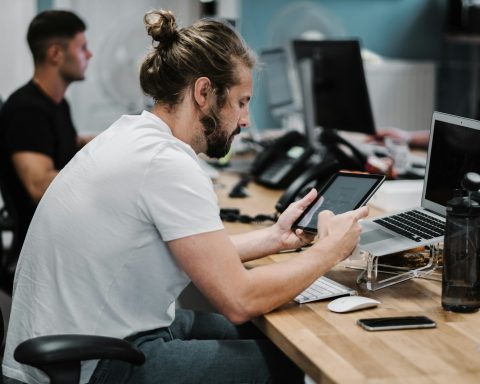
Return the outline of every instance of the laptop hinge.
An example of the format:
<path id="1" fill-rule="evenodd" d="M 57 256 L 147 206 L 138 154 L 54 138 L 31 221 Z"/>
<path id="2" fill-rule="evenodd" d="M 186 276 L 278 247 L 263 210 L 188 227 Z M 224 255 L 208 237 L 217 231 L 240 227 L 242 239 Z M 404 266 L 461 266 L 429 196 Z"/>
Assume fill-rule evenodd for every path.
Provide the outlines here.
<path id="1" fill-rule="evenodd" d="M 427 208 L 423 207 L 422 206 L 423 210 L 424 210 L 436 215 L 443 217 L 441 218 L 446 218 L 446 214 L 439 213 Z"/>

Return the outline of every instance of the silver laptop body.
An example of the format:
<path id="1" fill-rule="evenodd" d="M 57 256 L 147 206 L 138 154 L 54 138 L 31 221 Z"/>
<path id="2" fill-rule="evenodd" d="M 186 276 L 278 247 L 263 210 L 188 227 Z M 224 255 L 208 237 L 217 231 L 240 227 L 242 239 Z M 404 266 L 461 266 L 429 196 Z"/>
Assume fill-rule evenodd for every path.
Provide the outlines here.
<path id="1" fill-rule="evenodd" d="M 428 239 L 419 237 L 414 240 L 387 228 L 373 221 L 386 218 L 390 219 L 392 215 L 410 211 L 418 211 L 445 223 L 446 203 L 454 196 L 454 190 L 460 188 L 460 182 L 466 172 L 480 172 L 480 122 L 475 120 L 451 115 L 434 111 L 432 120 L 428 150 L 425 176 L 420 207 L 398 212 L 394 212 L 361 221 L 362 233 L 359 245 L 360 249 L 367 251 L 376 256 L 381 256 L 403 251 L 417 247 L 443 242 L 443 232 Z"/>

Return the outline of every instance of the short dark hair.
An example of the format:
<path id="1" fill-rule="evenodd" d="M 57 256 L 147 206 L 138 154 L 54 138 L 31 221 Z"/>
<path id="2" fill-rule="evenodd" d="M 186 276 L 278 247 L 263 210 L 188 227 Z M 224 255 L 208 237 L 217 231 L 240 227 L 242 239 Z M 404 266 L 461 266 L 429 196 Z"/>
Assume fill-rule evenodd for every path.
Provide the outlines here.
<path id="1" fill-rule="evenodd" d="M 34 17 L 29 26 L 27 34 L 27 41 L 33 56 L 34 63 L 41 63 L 45 60 L 48 47 L 53 39 L 68 39 L 73 38 L 77 33 L 86 31 L 86 24 L 76 15 L 70 11 L 58 10 L 48 10 L 40 13 Z"/>

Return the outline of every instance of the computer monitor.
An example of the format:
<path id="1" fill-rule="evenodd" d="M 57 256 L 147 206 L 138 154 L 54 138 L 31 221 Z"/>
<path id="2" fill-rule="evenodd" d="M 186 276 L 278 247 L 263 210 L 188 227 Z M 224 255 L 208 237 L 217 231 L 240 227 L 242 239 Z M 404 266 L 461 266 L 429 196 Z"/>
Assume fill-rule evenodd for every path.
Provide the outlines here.
<path id="1" fill-rule="evenodd" d="M 286 51 L 282 48 L 274 48 L 260 51 L 260 62 L 265 65 L 265 73 L 267 97 L 267 103 L 274 117 L 283 117 L 296 109 L 296 105 L 292 87 L 290 80 L 289 67 L 289 61 Z"/>
<path id="2" fill-rule="evenodd" d="M 312 89 L 315 125 L 322 128 L 371 134 L 375 134 L 375 126 L 364 71 L 359 42 L 358 40 L 293 40 L 293 49 L 295 60 L 297 64 L 307 59 L 312 62 Z"/>

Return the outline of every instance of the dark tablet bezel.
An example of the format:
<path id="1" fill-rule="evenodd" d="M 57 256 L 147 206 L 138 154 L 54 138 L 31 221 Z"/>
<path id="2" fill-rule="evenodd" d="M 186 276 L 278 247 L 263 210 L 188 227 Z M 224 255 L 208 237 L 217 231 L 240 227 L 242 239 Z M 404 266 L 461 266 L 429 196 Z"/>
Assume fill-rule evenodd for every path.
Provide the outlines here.
<path id="1" fill-rule="evenodd" d="M 300 223 L 304 217 L 305 217 L 320 198 L 321 198 L 334 182 L 338 178 L 343 176 L 375 180 L 375 182 L 372 186 L 356 204 L 352 210 L 356 209 L 366 204 L 383 182 L 385 179 L 385 175 L 375 174 L 360 173 L 348 172 L 338 172 L 333 175 L 318 193 L 315 199 L 299 217 L 292 226 L 292 229 L 301 229 L 307 232 L 312 233 L 317 233 L 317 228 L 313 228 L 305 226 L 300 225 Z M 339 214 L 344 212 L 338 212 Z"/>

